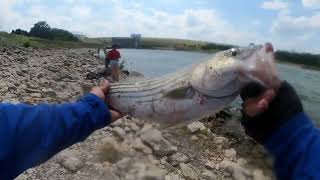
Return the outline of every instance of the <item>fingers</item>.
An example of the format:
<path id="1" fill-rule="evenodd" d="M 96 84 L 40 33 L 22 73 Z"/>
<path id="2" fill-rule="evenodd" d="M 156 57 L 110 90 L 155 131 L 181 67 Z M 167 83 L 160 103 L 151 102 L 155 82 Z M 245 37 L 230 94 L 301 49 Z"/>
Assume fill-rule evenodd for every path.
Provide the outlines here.
<path id="1" fill-rule="evenodd" d="M 272 89 L 267 90 L 262 96 L 263 96 L 263 100 L 264 99 L 269 103 L 272 101 L 275 96 L 275 91 Z"/>
<path id="2" fill-rule="evenodd" d="M 114 122 L 124 116 L 120 113 L 116 111 L 112 110 L 110 110 L 111 115 L 112 119 L 112 122 Z"/>
<path id="3" fill-rule="evenodd" d="M 110 83 L 106 80 L 102 80 L 100 83 L 99 87 L 93 87 L 90 92 L 91 93 L 96 95 L 102 99 L 104 102 L 106 99 L 106 97 L 108 92 L 110 88 Z"/>
<path id="4" fill-rule="evenodd" d="M 92 88 L 91 93 L 96 95 L 105 101 L 106 101 L 106 99 L 108 92 L 110 89 L 110 84 L 108 80 L 102 80 L 100 83 L 99 87 L 96 87 Z M 114 110 L 111 110 L 109 107 L 110 114 L 111 112 L 111 116 L 112 122 L 113 122 L 117 120 L 122 117 L 124 116 L 121 113 Z"/>
<path id="5" fill-rule="evenodd" d="M 99 97 L 104 101 L 105 99 L 105 95 L 100 87 L 95 87 L 91 89 L 90 93 L 94 94 Z"/>
<path id="6" fill-rule="evenodd" d="M 104 79 L 100 82 L 100 87 L 102 91 L 105 95 L 107 94 L 110 88 L 110 84 L 108 80 Z"/>
<path id="7" fill-rule="evenodd" d="M 253 117 L 267 110 L 269 106 L 269 104 L 273 99 L 275 96 L 275 91 L 271 89 L 265 91 L 261 96 L 253 98 L 248 98 L 244 103 L 244 107 L 243 107 L 245 112 L 248 116 Z"/>

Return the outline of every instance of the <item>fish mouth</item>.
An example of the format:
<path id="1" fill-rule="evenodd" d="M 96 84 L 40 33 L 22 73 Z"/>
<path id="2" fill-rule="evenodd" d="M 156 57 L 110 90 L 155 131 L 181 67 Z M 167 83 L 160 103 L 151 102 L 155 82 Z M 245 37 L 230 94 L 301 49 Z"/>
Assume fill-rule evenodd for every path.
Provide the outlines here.
<path id="1" fill-rule="evenodd" d="M 272 44 L 268 42 L 267 42 L 263 45 L 259 45 L 251 46 L 243 48 L 243 52 L 241 56 L 242 57 L 238 57 L 243 60 L 248 59 L 255 55 L 257 53 L 261 53 L 265 54 L 272 53 L 274 54 L 274 49 Z M 241 47 L 240 50 L 241 52 Z"/>
<path id="2" fill-rule="evenodd" d="M 262 45 L 257 45 L 255 46 L 251 46 L 247 47 L 239 48 L 240 54 L 241 54 L 239 58 L 240 60 L 244 60 L 248 59 L 256 54 L 256 52 L 260 51 L 260 50 L 265 47 Z"/>

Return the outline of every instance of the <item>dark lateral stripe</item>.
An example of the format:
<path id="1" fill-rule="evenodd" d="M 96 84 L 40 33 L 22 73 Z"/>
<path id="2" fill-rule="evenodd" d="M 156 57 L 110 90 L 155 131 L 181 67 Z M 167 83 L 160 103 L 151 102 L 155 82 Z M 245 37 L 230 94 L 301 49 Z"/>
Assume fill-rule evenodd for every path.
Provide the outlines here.
<path id="1" fill-rule="evenodd" d="M 111 92 L 110 90 L 109 94 L 116 94 L 133 93 L 139 93 L 148 91 L 152 91 L 158 89 L 159 89 L 162 87 L 173 86 L 180 81 L 187 80 L 186 74 L 180 76 L 171 78 L 172 79 L 167 79 L 167 80 L 160 83 L 157 83 L 151 84 L 148 86 L 146 86 L 140 87 L 140 84 L 135 85 L 135 87 L 125 88 L 124 86 L 124 88 L 120 90 L 111 88 Z"/>
<path id="2" fill-rule="evenodd" d="M 138 101 L 134 102 L 137 104 L 147 103 L 154 102 L 152 103 L 162 100 L 162 98 L 159 98 L 155 99 L 146 100 Z"/>
<path id="3" fill-rule="evenodd" d="M 187 74 L 189 72 L 184 71 L 182 72 L 181 72 L 173 74 L 166 76 L 165 76 L 161 78 L 150 79 L 145 81 L 132 82 L 124 84 L 120 83 L 122 84 L 115 83 L 117 84 L 112 84 L 111 89 L 112 90 L 128 88 L 137 88 L 137 84 L 135 83 L 139 83 L 139 87 L 144 87 L 151 86 L 155 84 L 163 83 L 176 77 L 178 78 Z"/>
<path id="4" fill-rule="evenodd" d="M 133 83 L 129 86 L 111 86 L 111 93 L 112 91 L 114 92 L 118 90 L 123 91 L 132 90 L 130 89 L 142 90 L 146 89 L 147 90 L 153 87 L 154 86 L 162 86 L 173 80 L 178 79 L 182 77 L 186 76 L 186 74 L 182 74 L 178 76 L 173 76 L 169 78 L 165 79 L 150 81 L 148 83 L 144 83 L 140 81 L 140 82 Z"/>
<path id="5" fill-rule="evenodd" d="M 159 95 L 163 93 L 160 91 L 156 91 L 156 92 L 148 94 L 143 94 L 137 95 L 139 94 L 129 95 L 120 95 L 119 93 L 120 97 L 118 98 L 140 98 L 152 96 Z M 116 94 L 115 96 L 117 96 Z"/>

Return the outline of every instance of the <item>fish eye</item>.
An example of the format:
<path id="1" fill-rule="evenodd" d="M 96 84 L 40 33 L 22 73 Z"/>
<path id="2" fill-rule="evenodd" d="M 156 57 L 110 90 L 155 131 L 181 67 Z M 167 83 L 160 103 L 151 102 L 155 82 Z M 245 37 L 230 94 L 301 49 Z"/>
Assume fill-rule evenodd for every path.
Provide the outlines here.
<path id="1" fill-rule="evenodd" d="M 230 52 L 232 56 L 236 56 L 240 53 L 236 50 L 238 49 L 232 48 Z"/>

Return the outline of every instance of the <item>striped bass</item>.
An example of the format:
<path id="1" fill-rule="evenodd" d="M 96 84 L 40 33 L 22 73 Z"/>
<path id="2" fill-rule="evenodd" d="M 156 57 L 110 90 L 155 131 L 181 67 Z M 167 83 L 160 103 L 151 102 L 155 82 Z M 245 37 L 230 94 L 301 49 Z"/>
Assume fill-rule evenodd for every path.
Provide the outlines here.
<path id="1" fill-rule="evenodd" d="M 248 82 L 254 80 L 259 81 L 259 79 L 252 78 L 248 78 L 246 71 L 254 71 L 258 61 L 264 61 L 268 54 L 267 46 L 259 46 L 240 48 L 234 48 L 216 53 L 213 57 L 208 60 L 183 71 L 152 79 L 147 79 L 136 82 L 132 82 L 116 83 L 112 84 L 109 94 L 109 104 L 115 109 L 125 114 L 128 114 L 139 119 L 148 120 L 152 120 L 170 125 L 192 120 L 196 120 L 212 114 L 228 106 L 239 94 L 240 89 Z"/>

